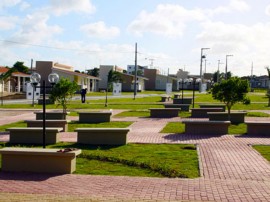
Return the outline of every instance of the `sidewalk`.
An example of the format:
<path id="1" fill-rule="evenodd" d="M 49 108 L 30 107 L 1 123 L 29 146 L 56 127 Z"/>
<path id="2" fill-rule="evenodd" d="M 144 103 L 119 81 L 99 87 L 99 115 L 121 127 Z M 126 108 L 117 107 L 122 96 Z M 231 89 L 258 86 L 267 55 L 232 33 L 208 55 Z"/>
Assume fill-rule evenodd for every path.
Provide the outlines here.
<path id="1" fill-rule="evenodd" d="M 136 121 L 130 126 L 131 131 L 128 135 L 128 142 L 133 143 L 142 143 L 197 144 L 199 156 L 200 164 L 201 177 L 195 179 L 159 178 L 111 176 L 77 175 L 57 175 L 57 176 L 42 174 L 0 173 L 0 201 L 270 201 L 270 163 L 260 156 L 249 144 L 265 144 L 270 145 L 270 138 L 262 137 L 254 137 L 245 135 L 239 136 L 226 135 L 214 137 L 205 135 L 163 134 L 158 132 L 169 122 L 174 122 L 182 120 L 179 117 L 167 119 L 135 118 L 124 118 L 125 122 L 131 120 Z M 62 139 L 76 141 L 76 133 L 63 133 Z M 8 121 L 15 121 L 15 119 L 25 119 L 25 116 L 31 118 L 30 112 L 26 114 L 11 117 L 4 120 Z M 123 120 L 121 117 L 113 120 Z M 0 116 L 0 123 L 4 122 Z M 256 118 L 250 118 L 249 119 L 256 120 Z"/>

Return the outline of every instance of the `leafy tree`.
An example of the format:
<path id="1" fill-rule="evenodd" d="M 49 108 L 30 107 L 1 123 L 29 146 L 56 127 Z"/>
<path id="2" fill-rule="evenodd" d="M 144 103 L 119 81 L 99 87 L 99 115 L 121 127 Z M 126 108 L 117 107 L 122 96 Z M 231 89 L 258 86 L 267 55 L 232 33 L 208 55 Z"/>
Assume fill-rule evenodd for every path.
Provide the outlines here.
<path id="1" fill-rule="evenodd" d="M 112 83 L 117 82 L 115 83 L 119 82 L 123 82 L 123 80 L 120 72 L 115 71 L 111 70 L 108 72 L 108 89 L 111 90 L 112 90 Z"/>
<path id="2" fill-rule="evenodd" d="M 232 78 L 225 80 L 223 80 L 219 83 L 214 84 L 212 90 L 211 90 L 213 98 L 222 102 L 227 106 L 229 119 L 230 121 L 230 116 L 231 108 L 235 103 L 240 102 L 244 103 L 245 104 L 250 104 L 250 100 L 246 96 L 246 95 L 249 91 L 249 84 L 247 80 L 241 80 L 240 78 L 236 77 L 232 77 Z"/>
<path id="3" fill-rule="evenodd" d="M 24 62 L 20 62 L 18 61 L 13 65 L 12 69 L 14 69 L 14 71 L 23 72 L 24 73 L 28 73 L 29 69 L 28 67 L 24 65 Z"/>
<path id="4" fill-rule="evenodd" d="M 97 67 L 94 68 L 89 70 L 87 70 L 87 74 L 95 77 L 99 77 L 99 68 L 95 68 Z"/>
<path id="5" fill-rule="evenodd" d="M 53 87 L 50 95 L 50 99 L 53 101 L 57 101 L 58 105 L 61 105 L 63 108 L 63 113 L 66 113 L 68 101 L 71 99 L 74 93 L 78 88 L 77 84 L 73 81 L 72 83 L 69 79 L 63 78 L 61 78 L 59 82 Z"/>

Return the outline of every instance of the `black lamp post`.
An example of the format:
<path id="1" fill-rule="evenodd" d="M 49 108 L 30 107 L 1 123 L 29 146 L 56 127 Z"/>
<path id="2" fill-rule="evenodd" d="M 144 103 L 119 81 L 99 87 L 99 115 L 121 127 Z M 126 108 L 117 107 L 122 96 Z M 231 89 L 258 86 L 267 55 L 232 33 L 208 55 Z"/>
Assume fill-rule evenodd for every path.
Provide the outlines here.
<path id="1" fill-rule="evenodd" d="M 195 99 L 195 87 L 197 82 L 199 84 L 201 80 L 200 78 L 190 78 L 190 82 L 194 83 L 193 84 L 193 107 L 194 109 Z"/>
<path id="2" fill-rule="evenodd" d="M 35 87 L 33 88 L 41 88 L 43 92 L 43 148 L 46 148 L 46 102 L 45 98 L 46 92 L 46 88 L 53 88 L 54 84 L 55 84 L 59 81 L 59 77 L 58 74 L 54 73 L 52 73 L 48 76 L 48 80 L 51 85 L 52 86 L 46 86 L 46 84 L 45 80 L 42 81 L 42 85 L 41 86 L 37 86 L 41 79 L 41 78 L 40 74 L 36 73 L 37 72 L 31 74 L 30 79 L 31 84 Z"/>

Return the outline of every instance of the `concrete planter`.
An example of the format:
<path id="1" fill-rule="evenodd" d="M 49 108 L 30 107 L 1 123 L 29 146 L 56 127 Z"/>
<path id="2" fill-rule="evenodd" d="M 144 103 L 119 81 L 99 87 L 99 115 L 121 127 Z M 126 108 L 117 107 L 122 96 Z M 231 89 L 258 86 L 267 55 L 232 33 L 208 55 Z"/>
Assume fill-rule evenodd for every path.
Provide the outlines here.
<path id="1" fill-rule="evenodd" d="M 110 122 L 111 120 L 111 118 L 112 112 L 79 112 L 79 122 L 82 123 L 95 123 Z"/>
<path id="2" fill-rule="evenodd" d="M 179 115 L 179 113 L 181 109 L 177 108 L 152 108 L 148 109 L 150 110 L 150 117 L 153 118 L 167 118 L 178 117 Z"/>
<path id="3" fill-rule="evenodd" d="M 192 108 L 191 111 L 191 117 L 194 118 L 207 118 L 209 117 L 207 113 L 210 112 L 223 112 L 223 108 Z"/>
<path id="4" fill-rule="evenodd" d="M 192 100 L 194 99 L 190 98 L 182 98 L 184 99 L 180 98 L 177 98 L 173 99 L 173 104 L 192 104 Z"/>
<path id="5" fill-rule="evenodd" d="M 189 109 L 190 105 L 188 104 L 164 104 L 164 107 L 167 108 L 180 108 L 182 112 L 183 111 L 189 111 Z"/>
<path id="6" fill-rule="evenodd" d="M 78 134 L 78 138 L 77 142 L 81 144 L 98 145 L 123 145 L 127 144 L 127 135 L 130 129 L 126 128 L 78 128 L 75 130 Z"/>
<path id="7" fill-rule="evenodd" d="M 226 110 L 226 105 L 222 104 L 200 104 L 200 106 L 199 104 L 200 108 L 222 108 L 224 113 Z"/>
<path id="8" fill-rule="evenodd" d="M 232 124 L 235 124 L 244 123 L 245 119 L 245 115 L 248 113 L 244 112 L 231 112 L 230 116 L 230 120 L 229 120 L 228 116 L 228 112 L 208 112 L 209 120 L 211 121 L 231 121 Z"/>
<path id="9" fill-rule="evenodd" d="M 65 120 L 68 113 L 58 112 L 46 112 L 46 120 Z M 34 112 L 36 115 L 36 120 L 43 120 L 43 112 Z"/>

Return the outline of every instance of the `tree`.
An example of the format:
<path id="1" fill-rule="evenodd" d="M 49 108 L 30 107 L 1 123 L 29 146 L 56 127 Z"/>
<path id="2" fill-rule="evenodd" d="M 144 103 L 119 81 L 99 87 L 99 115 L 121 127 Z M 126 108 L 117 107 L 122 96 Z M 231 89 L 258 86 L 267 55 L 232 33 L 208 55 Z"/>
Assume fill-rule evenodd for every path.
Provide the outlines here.
<path id="1" fill-rule="evenodd" d="M 14 69 L 14 71 L 23 72 L 24 73 L 28 73 L 29 69 L 28 67 L 24 65 L 24 62 L 20 62 L 18 61 L 13 65 L 12 69 Z"/>
<path id="2" fill-rule="evenodd" d="M 78 90 L 78 87 L 75 81 L 72 82 L 69 80 L 65 78 L 61 78 L 59 82 L 53 87 L 50 95 L 50 99 L 54 102 L 57 101 L 58 105 L 61 105 L 63 108 L 63 113 L 66 113 L 67 106 L 68 102 L 72 97 L 74 93 Z"/>
<path id="3" fill-rule="evenodd" d="M 223 80 L 219 83 L 214 84 L 214 85 L 211 91 L 212 92 L 212 96 L 213 98 L 222 102 L 227 106 L 229 119 L 230 121 L 230 116 L 231 108 L 235 103 L 240 102 L 244 103 L 245 104 L 250 104 L 250 100 L 248 99 L 246 95 L 249 91 L 249 84 L 247 80 L 241 80 L 240 78 L 236 77 L 232 77 L 232 78 L 225 80 Z"/>
<path id="4" fill-rule="evenodd" d="M 268 89 L 266 95 L 268 98 L 268 107 L 270 107 L 270 68 L 268 67 L 266 67 L 267 73 L 268 71 L 268 76 L 269 80 Z"/>
<path id="5" fill-rule="evenodd" d="M 89 70 L 87 70 L 87 74 L 95 77 L 99 77 L 99 68 L 95 68 L 97 67 L 94 68 Z"/>
<path id="6" fill-rule="evenodd" d="M 120 72 L 115 71 L 111 70 L 108 72 L 108 89 L 112 90 L 112 83 L 116 82 L 114 83 L 122 82 L 123 80 Z"/>

